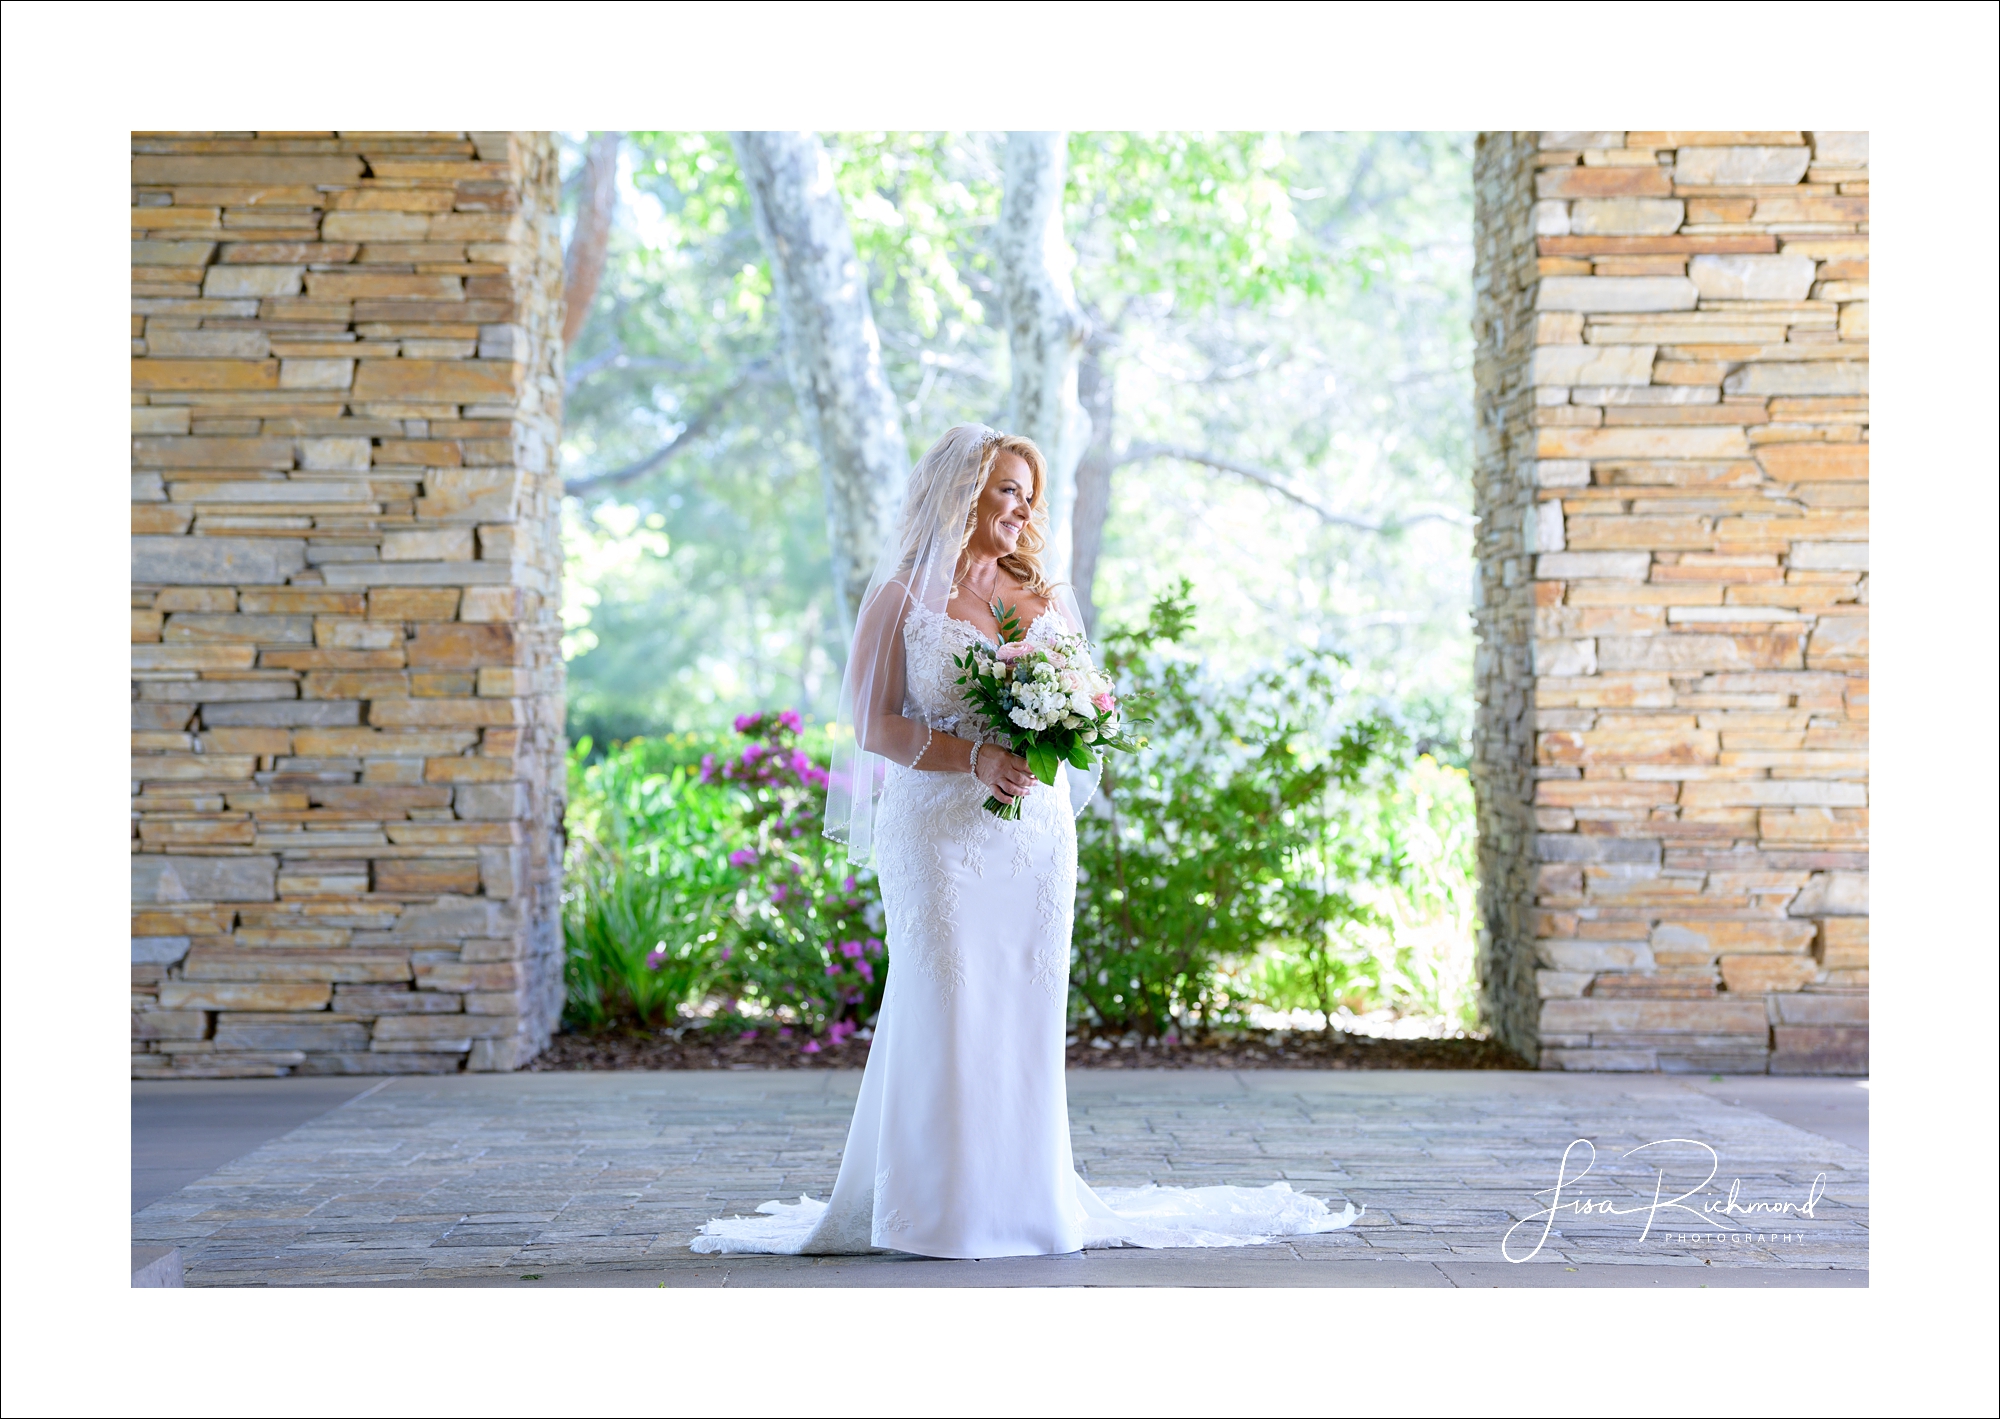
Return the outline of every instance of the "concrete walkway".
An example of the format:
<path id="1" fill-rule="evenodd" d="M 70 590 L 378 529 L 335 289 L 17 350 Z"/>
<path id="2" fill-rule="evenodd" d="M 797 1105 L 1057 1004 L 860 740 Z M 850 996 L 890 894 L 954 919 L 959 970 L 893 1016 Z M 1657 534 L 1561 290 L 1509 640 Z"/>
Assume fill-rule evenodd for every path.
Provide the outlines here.
<path id="1" fill-rule="evenodd" d="M 1368 1208 L 1360 1224 L 1342 1232 L 1223 1251 L 1101 1251 L 1067 1257 L 958 1262 L 901 1257 L 787 1258 L 694 1256 L 686 1244 L 703 1220 L 777 1198 L 829 1192 L 860 1076 L 831 1072 L 543 1074 L 134 1084 L 134 1243 L 181 1247 L 189 1286 L 291 1285 L 596 1286 L 1866 1286 L 1867 1089 L 1855 1080 L 1427 1072 L 1075 1072 L 1068 1078 L 1077 1165 L 1100 1185 L 1290 1182 L 1295 1189 Z M 196 1167 L 209 1171 L 154 1200 L 143 1190 Z M 1544 1214 L 1569 1150 L 1559 1215 Z M 1646 1223 L 1657 1184 L 1662 1201 L 1693 1192 Z"/>

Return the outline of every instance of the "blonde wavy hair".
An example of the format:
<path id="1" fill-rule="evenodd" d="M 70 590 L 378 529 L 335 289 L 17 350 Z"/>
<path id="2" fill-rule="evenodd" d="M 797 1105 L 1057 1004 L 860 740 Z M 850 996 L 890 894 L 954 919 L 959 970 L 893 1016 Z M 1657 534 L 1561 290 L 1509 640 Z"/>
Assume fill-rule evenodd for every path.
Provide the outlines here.
<path id="1" fill-rule="evenodd" d="M 979 472 L 959 549 L 961 558 L 977 526 L 979 501 L 991 479 L 999 455 L 1012 452 L 1028 464 L 1033 480 L 1029 520 L 1020 535 L 1014 551 L 999 558 L 997 564 L 1030 593 L 1047 600 L 1054 589 L 1042 570 L 1040 555 L 1047 541 L 1047 465 L 1045 457 L 1033 441 L 1021 435 L 1002 434 L 986 443 L 982 450 Z"/>

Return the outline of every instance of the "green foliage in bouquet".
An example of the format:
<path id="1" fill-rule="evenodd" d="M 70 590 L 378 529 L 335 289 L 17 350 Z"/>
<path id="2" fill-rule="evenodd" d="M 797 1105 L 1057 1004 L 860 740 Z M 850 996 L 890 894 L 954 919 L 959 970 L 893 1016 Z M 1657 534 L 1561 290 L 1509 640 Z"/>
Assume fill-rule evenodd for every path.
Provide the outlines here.
<path id="1" fill-rule="evenodd" d="M 956 683 L 966 688 L 967 698 L 1009 749 L 1025 758 L 1037 780 L 1052 787 L 1063 762 L 1087 773 L 1102 750 L 1135 750 L 1140 743 L 1124 732 L 1112 680 L 1091 663 L 1087 642 L 1079 633 L 1062 633 L 1047 643 L 1030 648 L 1016 608 L 996 602 L 990 607 L 1000 633 L 999 645 L 975 644 L 952 662 L 962 671 Z M 1018 820 L 1022 800 L 1006 803 L 989 796 L 984 808 L 999 817 Z"/>
<path id="2" fill-rule="evenodd" d="M 1150 709 L 1147 743 L 1131 760 L 1107 764 L 1097 803 L 1078 820 L 1080 884 L 1074 938 L 1072 1011 L 1080 1034 L 1195 1034 L 1236 1020 L 1251 995 L 1250 964 L 1259 954 L 1279 950 L 1324 980 L 1330 1000 L 1345 981 L 1336 944 L 1345 928 L 1379 923 L 1382 914 L 1357 889 L 1362 883 L 1394 879 L 1402 870 L 1390 843 L 1351 830 L 1364 785 L 1383 775 L 1395 735 L 1391 725 L 1372 715 L 1339 722 L 1338 661 L 1309 653 L 1238 685 L 1215 684 L 1173 648 L 1193 627 L 1191 588 L 1186 580 L 1153 604 L 1147 623 L 1106 637 L 1106 668 Z"/>

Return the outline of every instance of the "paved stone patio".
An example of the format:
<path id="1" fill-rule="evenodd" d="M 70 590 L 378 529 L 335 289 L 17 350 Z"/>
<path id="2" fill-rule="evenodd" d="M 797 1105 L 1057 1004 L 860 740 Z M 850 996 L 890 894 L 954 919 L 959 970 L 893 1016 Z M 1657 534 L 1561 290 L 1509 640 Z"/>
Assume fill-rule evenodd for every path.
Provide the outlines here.
<path id="1" fill-rule="evenodd" d="M 1518 1073 L 1072 1072 L 1069 1082 L 1076 1161 L 1089 1180 L 1108 1185 L 1290 1182 L 1294 1188 L 1368 1209 L 1351 1230 L 1226 1251 L 1100 1251 L 1070 1257 L 958 1262 L 899 1257 L 791 1258 L 694 1256 L 686 1242 L 704 1220 L 776 1198 L 828 1194 L 859 1081 L 858 1072 L 529 1074 L 394 1078 L 355 1097 L 134 1212 L 133 1243 L 180 1246 L 189 1286 L 298 1285 L 611 1286 L 1102 1285 L 1284 1286 L 1866 1285 L 1867 1256 L 1866 1088 L 1855 1081 Z M 1758 1212 L 1708 1220 L 1666 1210 L 1641 1239 L 1661 1158 L 1664 1200 L 1697 1186 L 1709 1164 L 1691 1143 L 1620 1157 L 1642 1143 L 1697 1139 L 1717 1152 L 1717 1179 L 1688 1202 L 1720 1204 L 1736 1179 L 1738 1205 L 1800 1203 L 1821 1187 L 1812 1218 Z M 1580 1138 L 1597 1150 L 1588 1177 L 1562 1194 L 1591 1203 L 1589 1216 L 1566 1210 L 1532 1260 L 1517 1265 L 1501 1254 L 1503 1234 L 1522 1219 L 1507 1250 L 1515 1258 L 1534 1251 L 1564 1151 Z M 183 1115 L 195 1085 L 134 1085 L 135 1120 L 149 1108 L 148 1088 L 172 1087 Z M 1567 1170 L 1574 1180 L 1589 1154 L 1578 1145 Z M 1641 1212 L 1606 1216 L 1599 1202 Z"/>

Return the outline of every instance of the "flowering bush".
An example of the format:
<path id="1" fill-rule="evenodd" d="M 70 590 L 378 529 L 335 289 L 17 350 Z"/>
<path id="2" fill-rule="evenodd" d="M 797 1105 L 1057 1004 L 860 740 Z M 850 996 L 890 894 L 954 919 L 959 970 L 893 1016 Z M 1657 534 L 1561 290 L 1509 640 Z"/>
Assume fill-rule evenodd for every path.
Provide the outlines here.
<path id="1" fill-rule="evenodd" d="M 695 742 L 691 735 L 631 742 L 598 762 L 590 762 L 591 740 L 582 739 L 571 752 L 567 859 L 562 911 L 568 1020 L 572 1027 L 598 1030 L 621 1020 L 652 1028 L 676 1023 L 681 1011 L 700 1003 L 715 983 L 728 948 L 720 942 L 728 924 L 722 911 L 735 885 L 727 859 L 743 832 L 732 793 L 703 783 L 688 755 Z"/>
<path id="2" fill-rule="evenodd" d="M 1464 772 L 1409 753 L 1406 736 L 1388 719 L 1345 710 L 1336 661 L 1309 657 L 1235 685 L 1216 682 L 1176 647 L 1193 620 L 1185 588 L 1157 602 L 1146 625 L 1107 636 L 1106 665 L 1148 709 L 1149 744 L 1107 766 L 1098 800 L 1078 821 L 1079 879 L 1069 1013 L 1081 1034 L 1182 1035 L 1240 1023 L 1251 1005 L 1335 1014 L 1385 1008 L 1473 1024 L 1470 981 L 1475 902 L 1471 792 Z M 593 764 L 587 739 L 573 753 L 564 916 L 571 1028 L 645 1026 L 772 1032 L 816 1053 L 873 1024 L 888 968 L 882 911 L 873 875 L 848 871 L 842 850 L 821 837 L 827 782 L 823 742 L 790 710 L 739 717 L 732 745 L 682 735 L 626 742 Z"/>
<path id="3" fill-rule="evenodd" d="M 810 1052 L 838 1043 L 873 1020 L 887 975 L 881 908 L 871 874 L 849 872 L 838 847 L 822 837 L 828 776 L 800 744 L 805 725 L 795 711 L 739 716 L 734 729 L 752 742 L 734 753 L 705 755 L 701 764 L 702 782 L 735 786 L 741 793 L 740 821 L 748 841 L 728 855 L 735 889 L 731 913 L 730 952 L 721 983 L 732 995 L 716 1022 L 723 1028 L 773 1028 L 786 1037 L 803 1036 L 801 1047 Z M 756 1020 L 745 1019 L 745 1003 L 756 1009 Z"/>

